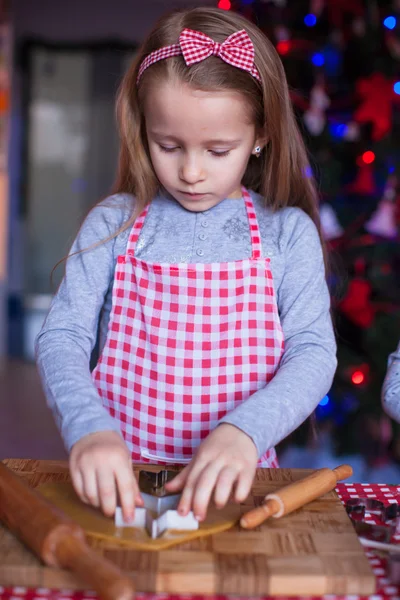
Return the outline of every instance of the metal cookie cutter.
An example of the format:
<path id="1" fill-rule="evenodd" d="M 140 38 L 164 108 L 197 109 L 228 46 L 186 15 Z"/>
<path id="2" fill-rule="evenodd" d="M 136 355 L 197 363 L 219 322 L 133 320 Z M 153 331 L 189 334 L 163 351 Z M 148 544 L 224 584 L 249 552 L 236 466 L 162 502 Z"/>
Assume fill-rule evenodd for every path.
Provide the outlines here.
<path id="1" fill-rule="evenodd" d="M 133 522 L 128 523 L 124 521 L 121 507 L 117 507 L 115 515 L 115 525 L 118 527 L 134 527 L 145 528 L 153 539 L 159 537 L 162 533 L 168 529 L 181 530 L 195 530 L 199 528 L 199 523 L 195 518 L 192 511 L 186 516 L 181 515 L 176 511 L 180 498 L 180 494 L 172 494 L 166 491 L 164 486 L 169 481 L 176 476 L 176 472 L 163 469 L 159 472 L 139 471 L 139 486 L 144 502 L 144 507 L 136 507 L 135 512 L 135 516 Z"/>
<path id="2" fill-rule="evenodd" d="M 400 584 L 400 545 L 390 544 L 390 541 L 393 535 L 400 534 L 400 506 L 397 502 L 386 506 L 380 501 L 369 498 L 356 498 L 346 501 L 346 510 L 353 524 L 361 542 L 365 547 L 370 547 L 389 552 L 387 563 L 387 575 L 394 584 Z M 381 524 L 371 524 L 364 521 L 366 512 L 376 516 Z"/>

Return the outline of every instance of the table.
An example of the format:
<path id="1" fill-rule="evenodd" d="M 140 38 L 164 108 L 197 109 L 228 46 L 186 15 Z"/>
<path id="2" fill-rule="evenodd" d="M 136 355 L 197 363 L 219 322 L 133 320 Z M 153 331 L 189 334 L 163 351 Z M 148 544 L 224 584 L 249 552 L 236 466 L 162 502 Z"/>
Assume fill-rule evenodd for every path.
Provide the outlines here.
<path id="1" fill-rule="evenodd" d="M 94 592 L 86 591 L 35 589 L 20 587 L 4 588 L 0 587 L 0 600 L 97 600 L 98 596 Z M 349 498 L 364 497 L 374 498 L 382 501 L 385 505 L 395 502 L 400 502 L 400 486 L 391 486 L 384 484 L 351 483 L 353 484 L 340 483 L 335 489 L 344 504 Z M 365 551 L 378 581 L 377 592 L 374 596 L 367 597 L 355 596 L 324 596 L 324 600 L 400 600 L 400 586 L 392 585 L 386 576 L 386 560 L 374 552 Z M 147 594 L 137 593 L 137 600 L 206 600 L 231 600 L 229 596 L 182 596 L 162 594 Z M 365 521 L 373 523 L 375 518 L 370 514 Z M 392 542 L 400 542 L 400 534 L 393 537 Z M 309 597 L 298 597 L 298 600 L 313 600 Z M 279 600 L 285 600 L 282 596 Z"/>

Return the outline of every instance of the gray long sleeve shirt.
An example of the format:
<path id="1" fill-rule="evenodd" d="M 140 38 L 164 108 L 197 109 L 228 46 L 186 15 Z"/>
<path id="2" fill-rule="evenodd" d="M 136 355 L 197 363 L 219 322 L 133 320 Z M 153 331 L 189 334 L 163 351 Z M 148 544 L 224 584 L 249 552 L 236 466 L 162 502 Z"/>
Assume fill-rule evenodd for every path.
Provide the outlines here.
<path id="1" fill-rule="evenodd" d="M 300 208 L 287 208 L 274 213 L 265 207 L 263 197 L 251 192 L 259 224 L 264 256 L 270 258 L 279 313 L 285 340 L 285 350 L 279 368 L 272 381 L 220 420 L 238 427 L 253 439 L 260 457 L 294 430 L 309 416 L 330 388 L 336 367 L 336 347 L 330 315 L 330 298 L 325 279 L 322 253 L 318 233 L 312 221 Z M 103 406 L 90 372 L 90 358 L 99 332 L 100 351 L 104 346 L 111 307 L 114 273 L 117 257 L 125 254 L 129 230 L 106 242 L 86 249 L 116 232 L 132 213 L 134 199 L 128 195 L 114 195 L 96 206 L 87 216 L 70 252 L 84 251 L 70 257 L 66 264 L 66 272 L 36 343 L 37 360 L 48 403 L 52 410 L 68 451 L 81 438 L 87 434 L 104 430 L 120 431 L 119 425 Z M 136 246 L 136 256 L 144 261 L 170 263 L 209 263 L 241 260 L 251 255 L 249 224 L 243 199 L 226 199 L 207 211 L 198 213 L 186 210 L 171 197 L 160 195 L 153 200 Z"/>
<path id="2" fill-rule="evenodd" d="M 383 407 L 387 414 L 400 424 L 400 341 L 396 351 L 389 356 L 388 364 L 388 368 L 384 382 L 382 392 L 382 401 Z"/>

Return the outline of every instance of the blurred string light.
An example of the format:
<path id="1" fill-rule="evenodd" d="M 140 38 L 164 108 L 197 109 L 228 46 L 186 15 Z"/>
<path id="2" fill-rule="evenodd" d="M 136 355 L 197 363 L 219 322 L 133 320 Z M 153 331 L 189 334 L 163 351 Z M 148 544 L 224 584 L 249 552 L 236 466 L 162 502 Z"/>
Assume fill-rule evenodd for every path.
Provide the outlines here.
<path id="1" fill-rule="evenodd" d="M 279 54 L 284 55 L 285 55 L 289 52 L 291 44 L 290 43 L 288 40 L 282 40 L 277 44 L 276 48 Z"/>
<path id="2" fill-rule="evenodd" d="M 351 378 L 351 380 L 354 385 L 360 385 L 365 382 L 365 377 L 364 373 L 360 370 L 356 370 L 352 373 Z"/>
<path id="3" fill-rule="evenodd" d="M 396 81 L 398 82 L 395 82 L 393 88 L 394 92 L 398 95 L 400 95 L 400 81 Z"/>
<path id="4" fill-rule="evenodd" d="M 321 52 L 317 52 L 312 55 L 312 62 L 314 65 L 315 66 L 319 67 L 323 66 L 325 62 L 324 56 Z"/>
<path id="5" fill-rule="evenodd" d="M 374 152 L 371 151 L 367 151 L 362 154 L 362 161 L 366 164 L 370 164 L 374 162 L 375 160 L 375 156 Z"/>
<path id="6" fill-rule="evenodd" d="M 335 138 L 342 139 L 346 131 L 346 124 L 340 123 L 333 123 L 329 125 L 329 129 L 331 133 L 331 135 Z"/>
<path id="7" fill-rule="evenodd" d="M 331 401 L 330 397 L 327 394 L 320 402 L 316 408 L 316 416 L 319 421 L 324 421 L 332 419 L 336 411 L 335 403 Z"/>
<path id="8" fill-rule="evenodd" d="M 310 165 L 307 165 L 304 169 L 304 171 L 303 172 L 306 178 L 310 178 L 313 177 L 313 173 L 312 169 Z"/>
<path id="9" fill-rule="evenodd" d="M 397 23 L 397 21 L 395 17 L 393 16 L 389 16 L 384 19 L 383 23 L 386 28 L 391 30 L 395 28 Z"/>
<path id="10" fill-rule="evenodd" d="M 231 8 L 231 4 L 230 0 L 219 0 L 218 4 L 218 8 L 224 10 L 230 10 Z"/>
<path id="11" fill-rule="evenodd" d="M 316 25 L 317 21 L 317 19 L 315 15 L 310 13 L 311 14 L 307 14 L 304 18 L 304 22 L 307 27 L 312 27 Z"/>

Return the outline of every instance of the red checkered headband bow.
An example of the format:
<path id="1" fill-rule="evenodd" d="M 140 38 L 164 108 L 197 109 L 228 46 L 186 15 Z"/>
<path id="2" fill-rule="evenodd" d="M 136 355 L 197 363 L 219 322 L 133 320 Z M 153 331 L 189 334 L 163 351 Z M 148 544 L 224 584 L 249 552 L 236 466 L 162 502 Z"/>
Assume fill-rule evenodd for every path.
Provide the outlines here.
<path id="1" fill-rule="evenodd" d="M 247 32 L 243 29 L 231 35 L 221 44 L 213 40 L 203 33 L 189 29 L 184 29 L 181 33 L 179 39 L 179 43 L 161 48 L 151 53 L 143 60 L 138 73 L 137 81 L 138 83 L 143 73 L 148 67 L 157 62 L 173 56 L 183 55 L 184 60 L 188 66 L 204 60 L 211 56 L 217 56 L 227 63 L 233 66 L 248 72 L 259 81 L 261 80 L 259 73 L 254 63 L 254 46 Z"/>

